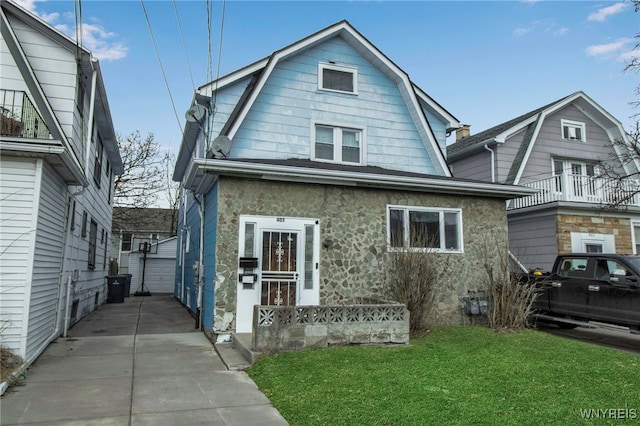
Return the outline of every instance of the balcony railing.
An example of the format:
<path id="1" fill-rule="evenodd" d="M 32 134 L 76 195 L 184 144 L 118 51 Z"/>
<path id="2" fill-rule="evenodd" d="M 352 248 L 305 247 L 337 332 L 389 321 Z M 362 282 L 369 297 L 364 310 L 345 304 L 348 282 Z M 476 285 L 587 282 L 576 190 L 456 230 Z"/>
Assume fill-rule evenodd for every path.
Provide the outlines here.
<path id="1" fill-rule="evenodd" d="M 38 139 L 51 139 L 51 133 L 42 118 L 25 92 L 21 91 L 8 90 L 0 89 L 0 135 L 14 137 Z"/>
<path id="2" fill-rule="evenodd" d="M 523 198 L 510 200 L 508 209 L 515 209 L 533 206 L 558 201 L 582 202 L 606 205 L 640 206 L 640 197 L 637 193 L 640 189 L 640 182 L 634 180 L 620 181 L 610 178 L 589 176 L 585 175 L 564 174 L 520 185 L 539 190 L 536 194 Z"/>

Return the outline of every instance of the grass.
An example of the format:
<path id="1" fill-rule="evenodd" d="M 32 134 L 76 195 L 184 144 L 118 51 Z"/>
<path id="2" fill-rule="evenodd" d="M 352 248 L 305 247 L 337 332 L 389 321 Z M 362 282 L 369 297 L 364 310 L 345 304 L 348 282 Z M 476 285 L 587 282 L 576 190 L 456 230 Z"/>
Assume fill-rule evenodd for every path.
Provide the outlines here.
<path id="1" fill-rule="evenodd" d="M 372 425 L 423 424 L 462 424 L 467 425 L 542 424 L 546 425 L 593 424 L 595 420 L 582 419 L 580 410 L 595 409 L 623 409 L 635 424 L 640 418 L 640 356 L 566 339 L 533 330 L 510 333 L 495 333 L 486 327 L 435 327 L 427 336 L 412 341 L 410 347 L 337 347 L 280 354 L 261 359 L 247 372 L 291 425 L 362 424 Z"/>

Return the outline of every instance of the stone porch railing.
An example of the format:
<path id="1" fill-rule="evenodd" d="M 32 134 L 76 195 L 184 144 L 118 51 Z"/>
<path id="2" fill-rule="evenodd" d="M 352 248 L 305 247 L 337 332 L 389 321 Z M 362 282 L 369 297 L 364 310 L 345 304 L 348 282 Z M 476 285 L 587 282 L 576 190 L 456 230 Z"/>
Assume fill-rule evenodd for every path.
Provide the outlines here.
<path id="1" fill-rule="evenodd" d="M 331 345 L 354 344 L 409 344 L 409 312 L 404 304 L 368 304 L 362 305 L 328 306 L 254 306 L 254 324 L 252 340 L 252 350 L 273 353 L 312 347 L 326 347 Z"/>

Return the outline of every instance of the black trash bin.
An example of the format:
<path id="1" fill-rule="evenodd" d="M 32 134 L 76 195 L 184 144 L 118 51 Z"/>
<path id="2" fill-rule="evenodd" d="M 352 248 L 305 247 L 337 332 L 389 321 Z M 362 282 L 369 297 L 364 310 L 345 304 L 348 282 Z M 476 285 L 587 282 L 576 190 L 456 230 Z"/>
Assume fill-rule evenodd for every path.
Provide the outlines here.
<path id="1" fill-rule="evenodd" d="M 132 274 L 124 274 L 125 279 L 124 296 L 125 297 L 130 297 L 130 288 L 131 284 Z"/>
<path id="2" fill-rule="evenodd" d="M 107 276 L 108 292 L 107 299 L 107 303 L 123 303 L 125 295 L 125 284 L 126 278 L 122 275 L 117 275 L 113 276 Z"/>

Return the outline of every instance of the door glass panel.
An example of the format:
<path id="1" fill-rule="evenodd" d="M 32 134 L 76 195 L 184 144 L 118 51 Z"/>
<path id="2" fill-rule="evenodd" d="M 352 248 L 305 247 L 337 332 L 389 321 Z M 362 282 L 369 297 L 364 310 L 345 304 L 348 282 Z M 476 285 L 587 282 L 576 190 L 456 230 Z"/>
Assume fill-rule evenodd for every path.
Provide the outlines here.
<path id="1" fill-rule="evenodd" d="M 313 279 L 314 267 L 313 263 L 314 233 L 314 226 L 308 224 L 305 228 L 305 260 L 304 267 L 305 265 L 304 276 L 304 288 L 307 290 L 313 289 Z"/>
<path id="2" fill-rule="evenodd" d="M 296 305 L 296 291 L 298 278 L 297 269 L 297 242 L 298 234 L 293 232 L 264 231 L 262 237 L 262 260 L 261 305 Z"/>
<path id="3" fill-rule="evenodd" d="M 255 235 L 255 223 L 245 223 L 245 233 L 244 256 L 246 257 L 254 257 Z"/>

